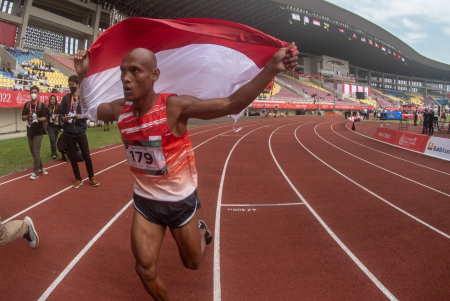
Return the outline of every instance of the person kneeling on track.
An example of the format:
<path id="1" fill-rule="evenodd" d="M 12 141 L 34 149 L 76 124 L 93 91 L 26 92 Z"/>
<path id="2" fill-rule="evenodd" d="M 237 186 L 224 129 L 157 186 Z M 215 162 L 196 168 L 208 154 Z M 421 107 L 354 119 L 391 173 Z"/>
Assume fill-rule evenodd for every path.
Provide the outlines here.
<path id="1" fill-rule="evenodd" d="M 34 249 L 38 246 L 39 242 L 39 238 L 36 231 L 32 220 L 27 215 L 23 221 L 16 220 L 7 222 L 5 224 L 1 224 L 1 215 L 0 217 L 0 245 L 3 245 L 11 243 L 21 237 L 25 238 L 29 242 L 30 246 Z"/>
<path id="2" fill-rule="evenodd" d="M 190 118 L 211 119 L 238 113 L 251 104 L 278 73 L 297 66 L 297 52 L 289 53 L 296 44 L 292 44 L 288 47 L 280 49 L 258 75 L 228 97 L 210 99 L 206 101 L 190 96 L 180 96 L 173 94 L 156 94 L 153 86 L 160 76 L 155 54 L 144 48 L 136 48 L 125 55 L 120 66 L 121 77 L 124 93 L 124 98 L 101 104 L 96 108 L 97 118 L 107 122 L 117 120 L 129 165 L 135 180 L 133 197 L 135 210 L 131 230 L 131 243 L 136 262 L 135 269 L 148 293 L 156 300 L 168 300 L 167 289 L 156 268 L 158 256 L 166 231 L 168 227 L 178 247 L 179 254 L 185 267 L 194 270 L 200 267 L 207 246 L 212 240 L 212 234 L 204 222 L 197 219 L 197 211 L 201 206 L 197 194 L 197 174 L 193 149 L 187 131 L 187 123 Z M 82 96 L 89 93 L 83 81 L 90 65 L 90 54 L 85 50 L 79 50 L 75 56 L 74 64 L 81 86 Z M 83 109 L 90 110 L 87 104 Z M 83 98 L 82 103 L 88 103 Z"/>

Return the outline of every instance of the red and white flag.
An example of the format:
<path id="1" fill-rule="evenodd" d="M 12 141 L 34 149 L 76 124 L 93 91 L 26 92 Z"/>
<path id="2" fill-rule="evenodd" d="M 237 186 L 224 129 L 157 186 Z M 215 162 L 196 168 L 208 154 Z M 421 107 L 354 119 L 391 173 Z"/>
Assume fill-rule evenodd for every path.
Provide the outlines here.
<path id="1" fill-rule="evenodd" d="M 160 78 L 155 84 L 155 92 L 160 93 L 174 93 L 180 95 L 189 95 L 204 99 L 227 97 L 256 76 L 280 48 L 287 47 L 289 43 L 281 41 L 254 29 L 240 24 L 220 20 L 202 19 L 161 20 L 141 18 L 129 18 L 115 25 L 103 32 L 89 49 L 91 61 L 88 72 L 80 87 L 80 93 L 84 100 L 82 105 L 83 116 L 91 120 L 97 120 L 97 108 L 100 103 L 110 102 L 116 99 L 124 97 L 119 67 L 124 56 L 130 51 L 139 47 L 147 48 L 156 54 L 158 68 L 161 72 Z"/>
<path id="2" fill-rule="evenodd" d="M 316 19 L 313 19 L 313 24 L 319 26 L 321 25 L 320 21 Z"/>

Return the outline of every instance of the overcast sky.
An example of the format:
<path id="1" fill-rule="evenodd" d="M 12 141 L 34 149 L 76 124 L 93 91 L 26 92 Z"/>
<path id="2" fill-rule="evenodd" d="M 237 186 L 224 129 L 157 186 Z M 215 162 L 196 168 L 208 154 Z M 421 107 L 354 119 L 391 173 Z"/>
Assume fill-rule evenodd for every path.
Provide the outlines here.
<path id="1" fill-rule="evenodd" d="M 431 59 L 445 63 L 450 65 L 450 0 L 354 0 L 326 0 L 329 2 L 361 16 L 388 31 L 406 43 L 422 55 Z"/>

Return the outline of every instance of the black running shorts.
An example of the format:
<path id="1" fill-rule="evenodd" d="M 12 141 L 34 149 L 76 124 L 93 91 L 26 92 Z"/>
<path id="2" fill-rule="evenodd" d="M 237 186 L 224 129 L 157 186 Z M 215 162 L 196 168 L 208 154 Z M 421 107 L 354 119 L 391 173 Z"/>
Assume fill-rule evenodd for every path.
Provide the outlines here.
<path id="1" fill-rule="evenodd" d="M 201 209 L 201 203 L 197 196 L 197 189 L 190 195 L 181 201 L 175 202 L 157 201 L 144 198 L 134 193 L 133 197 L 134 201 L 134 208 L 148 221 L 158 225 L 167 226 L 171 228 L 180 228 L 188 224 L 193 217 L 197 209 Z"/>

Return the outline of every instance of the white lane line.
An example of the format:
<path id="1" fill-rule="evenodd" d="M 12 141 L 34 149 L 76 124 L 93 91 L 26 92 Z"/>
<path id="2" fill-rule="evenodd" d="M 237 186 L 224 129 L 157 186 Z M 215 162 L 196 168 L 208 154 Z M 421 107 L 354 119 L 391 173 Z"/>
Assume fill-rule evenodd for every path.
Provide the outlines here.
<path id="1" fill-rule="evenodd" d="M 202 133 L 214 130 L 226 127 L 228 127 L 232 126 L 232 123 L 228 124 L 223 126 L 217 127 L 203 131 L 199 132 L 194 132 L 196 133 L 189 134 L 189 136 L 193 136 Z M 246 124 L 248 126 L 247 124 L 256 124 L 261 123 L 256 120 L 248 120 L 250 121 L 246 121 L 239 123 L 242 124 Z"/>
<path id="2" fill-rule="evenodd" d="M 429 169 L 433 171 L 448 175 L 450 175 L 450 173 L 444 172 L 430 167 L 413 162 L 396 156 L 383 152 L 365 145 L 357 142 L 346 137 L 340 134 L 333 129 L 333 127 L 336 123 L 340 123 L 338 122 L 335 123 L 331 125 L 331 130 L 335 133 L 343 138 L 348 140 L 356 144 L 360 145 L 364 147 L 380 153 L 397 159 L 402 161 L 410 163 L 424 168 Z"/>
<path id="3" fill-rule="evenodd" d="M 262 206 L 260 207 L 269 206 L 283 206 L 300 205 L 304 205 L 304 203 L 282 203 L 278 204 L 223 204 L 220 206 L 225 207 L 243 207 Z"/>
<path id="4" fill-rule="evenodd" d="M 357 186 L 366 191 L 380 200 L 392 207 L 418 222 L 432 230 L 444 236 L 445 237 L 450 239 L 450 235 L 449 235 L 430 225 L 409 213 L 395 205 L 363 186 L 345 175 L 332 167 L 317 156 L 313 153 L 301 143 L 297 136 L 297 134 L 295 131 L 295 136 L 299 144 L 307 151 L 318 160 L 331 169 Z"/>
<path id="5" fill-rule="evenodd" d="M 213 299 L 215 301 L 221 301 L 221 291 L 220 268 L 220 226 L 222 201 L 223 189 L 224 182 L 227 166 L 232 153 L 240 141 L 248 135 L 253 132 L 259 129 L 266 127 L 272 126 L 272 124 L 269 125 L 261 126 L 249 132 L 240 138 L 235 144 L 229 153 L 229 154 L 224 165 L 220 184 L 219 188 L 217 205 L 216 210 L 216 214 L 214 236 L 214 265 L 213 284 L 214 282 Z M 288 124 L 296 123 L 292 122 Z"/>
<path id="6" fill-rule="evenodd" d="M 306 200 L 298 191 L 286 175 L 276 159 L 273 153 L 271 146 L 271 140 L 273 133 L 279 129 L 278 127 L 269 137 L 269 148 L 272 155 L 273 159 L 281 172 L 287 181 L 298 196 L 328 233 L 336 242 L 343 250 L 353 261 L 366 275 L 383 293 L 390 300 L 397 300 L 397 298 L 376 278 L 364 265 L 348 248 L 326 224 L 321 218 L 314 210 L 309 204 Z M 307 150 L 301 143 L 298 139 L 296 134 L 297 130 L 301 125 L 295 129 L 295 136 L 298 142 Z"/>
<path id="7" fill-rule="evenodd" d="M 450 198 L 450 194 L 441 191 L 421 183 L 413 180 L 409 178 L 396 173 L 392 171 L 375 164 L 370 162 L 342 149 L 330 142 L 325 139 L 318 134 L 316 130 L 317 126 L 318 126 L 323 123 L 319 123 L 321 124 L 317 124 L 314 128 L 314 131 L 319 138 L 320 138 L 327 143 L 345 153 L 366 163 L 385 171 L 404 179 L 411 182 L 439 193 L 444 195 Z"/>
<path id="8" fill-rule="evenodd" d="M 25 209 L 9 218 L 1 222 L 1 224 L 3 224 L 13 219 L 22 214 L 39 205 L 60 194 L 70 189 L 75 189 L 71 186 L 67 187 L 68 188 L 63 189 L 56 193 Z M 120 164 L 125 162 L 127 160 L 123 160 L 123 161 L 117 163 L 109 167 L 98 172 L 96 172 L 96 174 L 100 174 Z M 83 182 L 89 179 L 90 178 L 86 178 L 82 180 Z"/>
<path id="9" fill-rule="evenodd" d="M 25 177 L 29 177 L 30 175 L 29 173 L 22 176 L 17 177 L 13 179 L 0 183 L 0 186 L 7 183 L 20 179 Z M 94 155 L 102 152 L 117 148 L 118 147 L 122 146 L 122 144 L 120 144 L 120 145 L 103 150 L 96 152 L 90 154 L 90 155 Z M 46 167 L 44 168 L 47 170 L 67 163 L 68 162 L 63 162 L 52 166 Z"/>
<path id="10" fill-rule="evenodd" d="M 122 214 L 133 202 L 133 200 L 131 200 L 103 227 L 81 251 L 77 255 L 72 261 L 59 275 L 55 280 L 47 289 L 37 301 L 42 301 L 46 300 L 53 291 L 71 270 L 85 254 L 93 245 L 106 231 Z"/>

